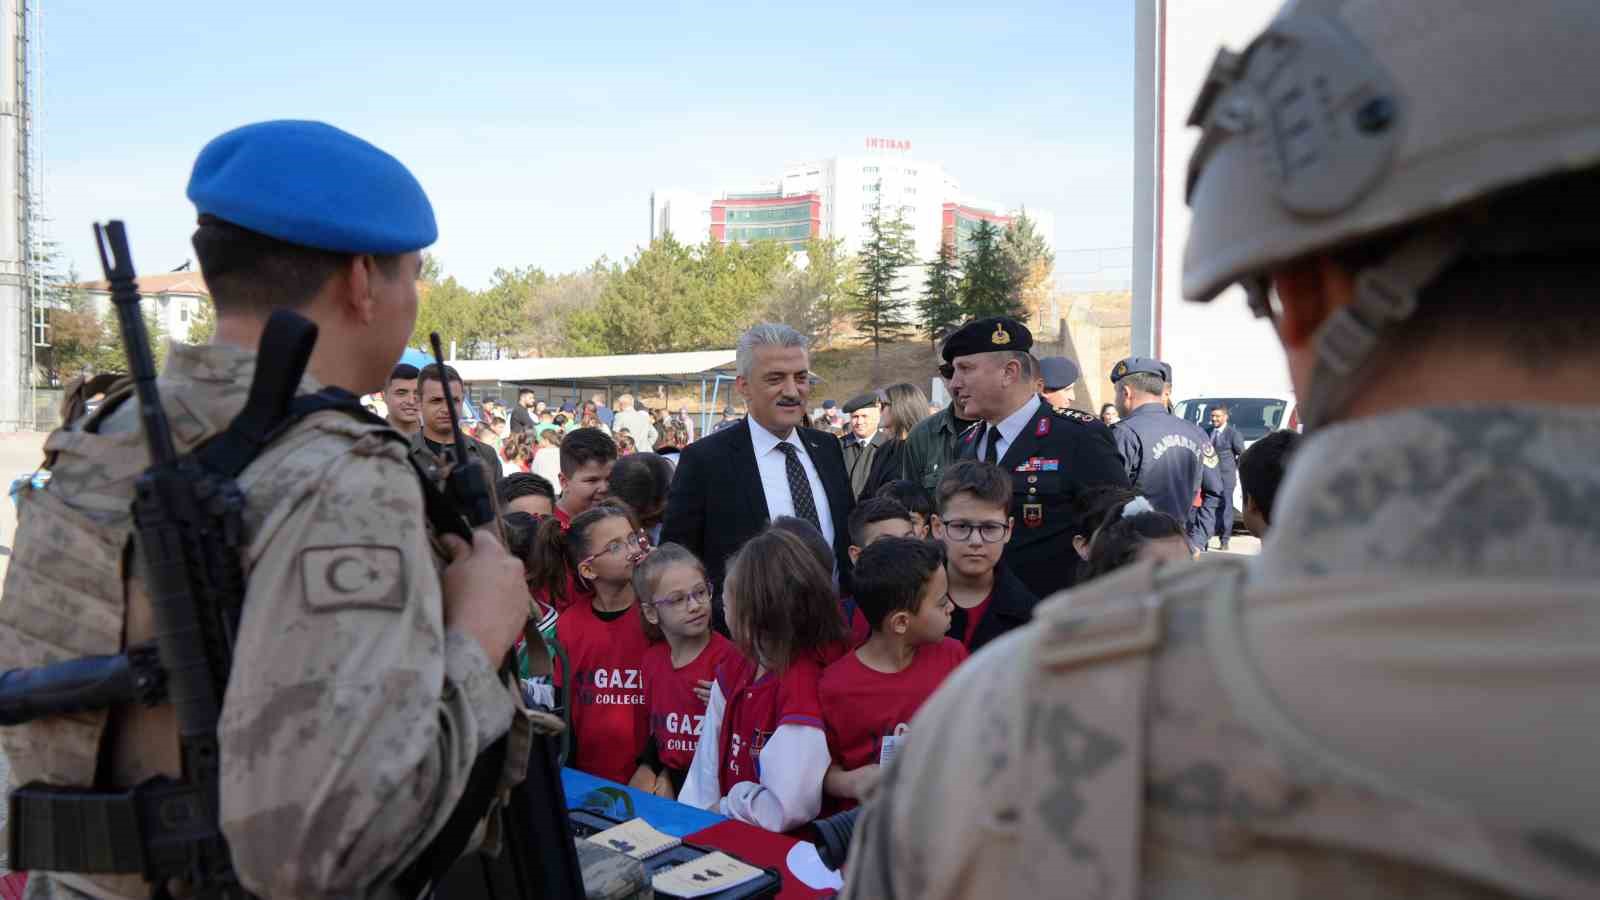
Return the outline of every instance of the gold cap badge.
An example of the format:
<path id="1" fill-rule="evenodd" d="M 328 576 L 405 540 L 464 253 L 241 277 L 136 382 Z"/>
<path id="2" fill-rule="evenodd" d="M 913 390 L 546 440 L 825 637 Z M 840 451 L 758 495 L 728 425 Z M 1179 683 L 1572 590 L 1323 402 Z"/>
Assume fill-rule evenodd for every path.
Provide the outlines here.
<path id="1" fill-rule="evenodd" d="M 1011 343 L 1011 336 L 1005 330 L 1002 323 L 997 323 L 995 332 L 991 336 L 991 343 L 998 346 L 1003 346 Z"/>

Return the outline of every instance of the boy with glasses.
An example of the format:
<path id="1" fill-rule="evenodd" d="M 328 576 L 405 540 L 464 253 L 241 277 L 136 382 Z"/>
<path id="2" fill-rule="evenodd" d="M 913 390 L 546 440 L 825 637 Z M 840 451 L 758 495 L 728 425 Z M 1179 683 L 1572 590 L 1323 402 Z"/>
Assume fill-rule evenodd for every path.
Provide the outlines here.
<path id="1" fill-rule="evenodd" d="M 943 543 L 946 552 L 949 589 L 954 605 L 949 634 L 971 652 L 1004 633 L 1027 622 L 1039 600 L 1000 560 L 1014 524 L 1010 515 L 1013 480 L 999 465 L 966 459 L 949 467 L 938 484 L 933 530 L 934 538 Z"/>

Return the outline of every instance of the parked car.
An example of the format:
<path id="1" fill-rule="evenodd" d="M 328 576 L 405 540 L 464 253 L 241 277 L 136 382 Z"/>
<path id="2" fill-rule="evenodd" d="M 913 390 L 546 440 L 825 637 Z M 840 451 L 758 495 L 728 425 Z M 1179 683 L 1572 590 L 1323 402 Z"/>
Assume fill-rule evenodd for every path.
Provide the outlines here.
<path id="1" fill-rule="evenodd" d="M 1190 399 L 1174 403 L 1175 414 L 1196 424 L 1209 433 L 1211 411 L 1220 405 L 1229 408 L 1229 422 L 1239 431 L 1247 449 L 1252 444 L 1274 431 L 1284 429 L 1301 430 L 1297 406 L 1293 397 L 1206 397 Z M 1243 530 L 1242 517 L 1243 499 L 1241 486 L 1236 482 L 1232 500 L 1234 507 L 1234 531 Z"/>

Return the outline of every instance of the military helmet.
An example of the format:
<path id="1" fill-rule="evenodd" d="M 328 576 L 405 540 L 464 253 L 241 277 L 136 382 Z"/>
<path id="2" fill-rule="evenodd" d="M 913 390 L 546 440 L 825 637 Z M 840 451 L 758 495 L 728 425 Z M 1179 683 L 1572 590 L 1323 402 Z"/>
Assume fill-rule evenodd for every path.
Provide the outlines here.
<path id="1" fill-rule="evenodd" d="M 1183 291 L 1188 300 L 1209 301 L 1235 282 L 1244 286 L 1258 315 L 1267 313 L 1266 273 L 1295 259 L 1399 232 L 1403 238 L 1388 258 L 1357 274 L 1357 301 L 1329 321 L 1315 339 L 1324 382 L 1341 380 L 1365 363 L 1382 328 L 1410 316 L 1419 291 L 1467 253 L 1472 237 L 1451 214 L 1522 184 L 1600 166 L 1600 109 L 1592 87 L 1600 81 L 1600 18 L 1593 0 L 1544 0 L 1526 5 L 1490 0 L 1412 0 L 1403 4 L 1362 0 L 1292 0 L 1243 53 L 1219 52 L 1189 118 L 1203 133 L 1190 162 L 1186 188 L 1194 219 L 1184 259 Z M 1302 398 L 1303 412 L 1314 421 L 1334 410 L 1336 398 Z"/>

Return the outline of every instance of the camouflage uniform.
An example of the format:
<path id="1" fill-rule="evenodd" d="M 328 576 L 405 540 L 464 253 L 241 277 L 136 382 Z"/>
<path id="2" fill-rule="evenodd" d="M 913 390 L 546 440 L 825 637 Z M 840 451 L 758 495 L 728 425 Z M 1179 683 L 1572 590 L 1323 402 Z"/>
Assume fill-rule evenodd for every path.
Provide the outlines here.
<path id="1" fill-rule="evenodd" d="M 851 847 L 847 896 L 872 899 L 978 897 L 1226 898 L 1589 897 L 1600 895 L 1600 822 L 1591 787 L 1600 780 L 1600 620 L 1593 605 L 1600 576 L 1599 412 L 1471 409 L 1414 410 L 1326 428 L 1299 449 L 1263 554 L 1249 564 L 1216 558 L 1199 565 L 1126 569 L 1039 606 L 1034 622 L 976 655 L 918 715 L 912 741 L 886 773 L 877 800 L 865 812 Z M 1492 531 L 1474 525 L 1486 515 L 1502 526 Z"/>
<path id="2" fill-rule="evenodd" d="M 327 411 L 301 421 L 245 470 L 248 591 L 220 725 L 222 826 L 243 885 L 259 896 L 368 896 L 376 893 L 433 838 L 461 794 L 476 755 L 511 727 L 516 701 L 475 639 L 444 627 L 439 561 L 426 531 L 421 489 L 402 442 L 342 413 Z M 108 653 L 152 637 L 151 608 L 130 543 L 133 482 L 149 463 L 133 399 L 109 398 L 101 421 L 72 424 L 49 437 L 45 450 L 56 455 L 48 488 L 22 496 L 19 533 L 0 608 L 0 669 L 34 666 L 80 655 Z M 179 774 L 177 729 L 170 705 L 46 719 L 0 732 L 16 782 L 128 787 L 156 774 Z M 179 453 L 222 431 L 243 406 L 255 366 L 255 353 L 223 346 L 174 346 L 159 382 Z M 140 878 L 33 873 L 29 897 L 145 897 L 151 890 Z M 307 376 L 302 392 L 321 387 Z"/>

